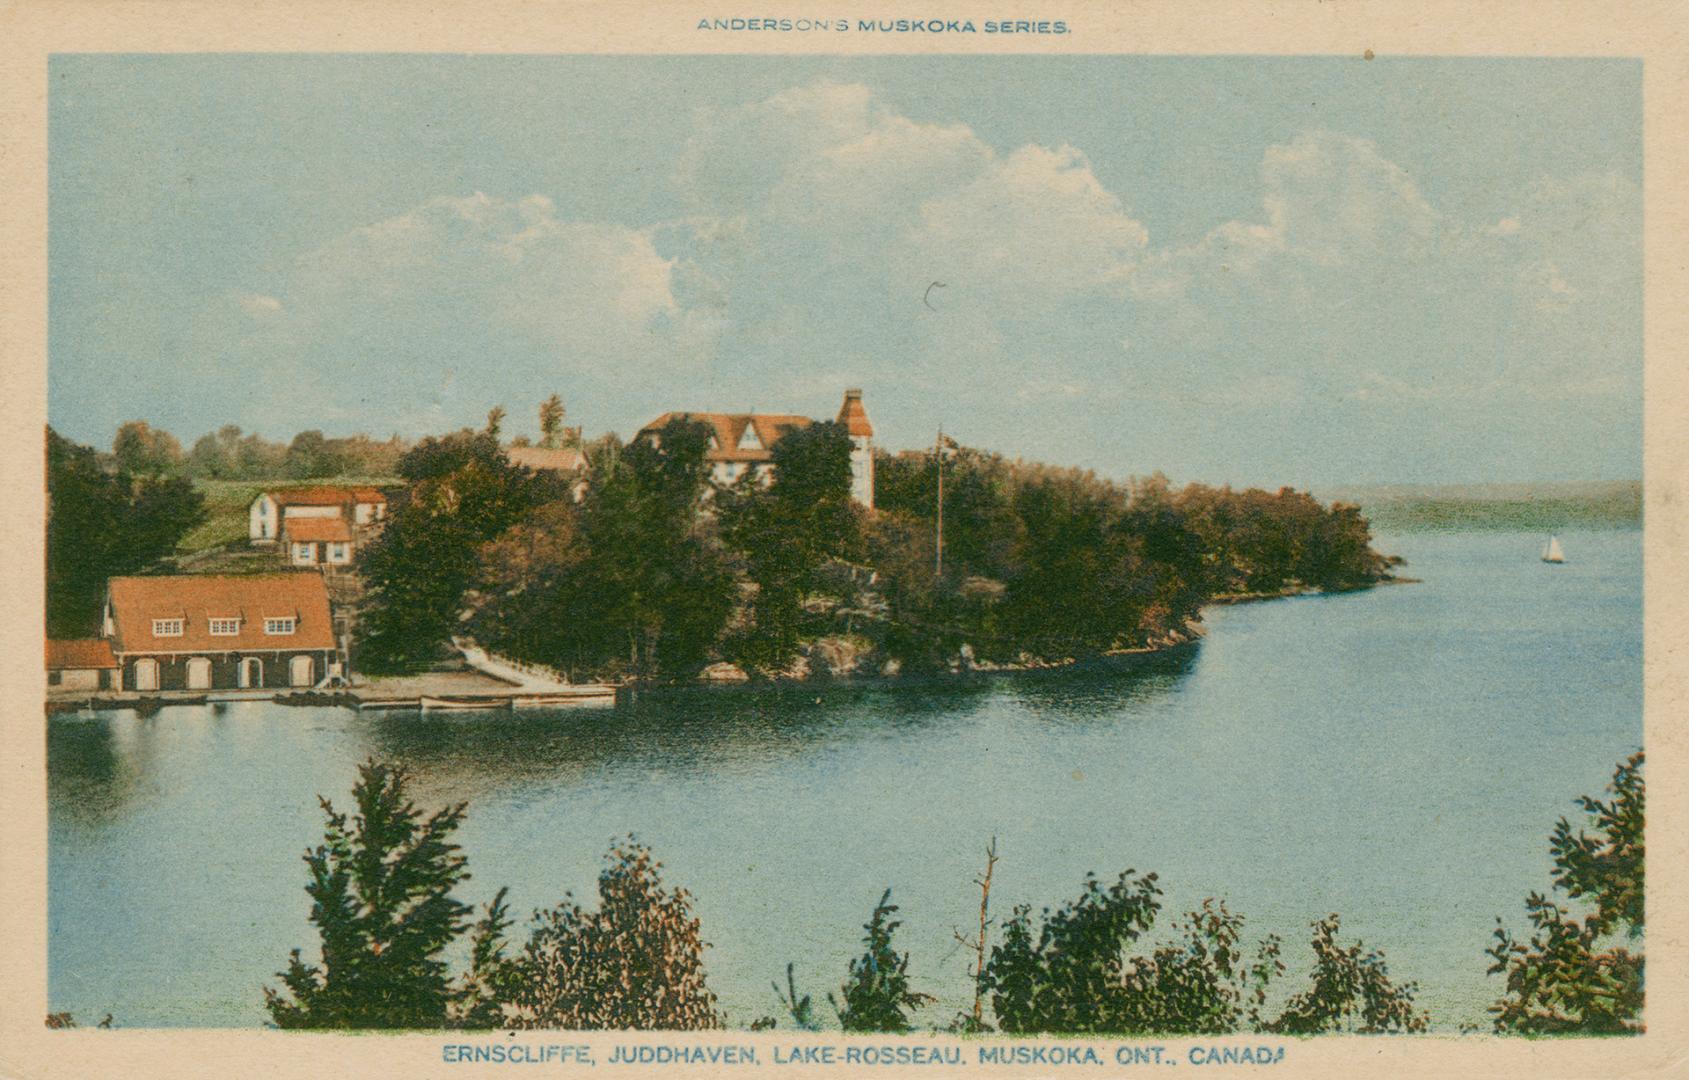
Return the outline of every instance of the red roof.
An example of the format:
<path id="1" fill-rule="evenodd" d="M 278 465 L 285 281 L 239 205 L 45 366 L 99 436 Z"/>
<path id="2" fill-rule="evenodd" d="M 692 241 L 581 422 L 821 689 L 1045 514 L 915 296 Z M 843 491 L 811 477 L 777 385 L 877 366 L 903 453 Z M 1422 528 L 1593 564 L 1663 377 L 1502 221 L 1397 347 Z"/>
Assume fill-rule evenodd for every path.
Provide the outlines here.
<path id="1" fill-rule="evenodd" d="M 839 424 L 844 425 L 851 436 L 873 437 L 873 429 L 861 400 L 862 395 L 860 390 L 852 389 L 845 392 L 845 398 L 836 420 Z"/>
<path id="2" fill-rule="evenodd" d="M 307 543 L 318 542 L 346 542 L 352 539 L 351 524 L 343 517 L 288 517 L 283 520 L 282 532 L 289 542 Z"/>
<path id="3" fill-rule="evenodd" d="M 814 420 L 803 416 L 783 414 L 739 414 L 672 412 L 664 414 L 641 428 L 639 434 L 656 434 L 669 422 L 676 419 L 700 421 L 710 424 L 714 430 L 715 444 L 705 453 L 706 460 L 713 462 L 764 462 L 772 460 L 772 446 L 788 432 L 810 426 Z M 743 448 L 739 445 L 747 427 L 753 428 L 759 445 Z"/>
<path id="4" fill-rule="evenodd" d="M 289 649 L 333 649 L 335 642 L 327 590 L 322 575 L 313 571 L 246 576 L 194 575 L 110 578 L 108 595 L 114 627 L 110 645 L 116 654 L 166 652 L 226 652 Z M 212 617 L 240 619 L 238 634 L 212 636 L 208 622 Z M 265 618 L 292 618 L 297 620 L 293 634 L 265 634 Z M 160 619 L 181 619 L 184 625 L 182 635 L 154 636 L 153 621 Z"/>
<path id="5" fill-rule="evenodd" d="M 512 464 L 535 470 L 553 470 L 563 472 L 571 472 L 581 469 L 587 464 L 585 456 L 579 449 L 571 447 L 553 449 L 538 447 L 519 447 L 513 446 L 506 449 L 507 458 Z"/>
<path id="6" fill-rule="evenodd" d="M 111 669 L 119 666 L 114 656 L 109 642 L 103 639 L 47 639 L 45 652 L 46 666 L 48 670 L 82 669 Z"/>
<path id="7" fill-rule="evenodd" d="M 379 504 L 388 501 L 379 489 L 365 485 L 348 486 L 310 486 L 279 488 L 265 492 L 280 505 L 335 506 L 350 503 Z"/>

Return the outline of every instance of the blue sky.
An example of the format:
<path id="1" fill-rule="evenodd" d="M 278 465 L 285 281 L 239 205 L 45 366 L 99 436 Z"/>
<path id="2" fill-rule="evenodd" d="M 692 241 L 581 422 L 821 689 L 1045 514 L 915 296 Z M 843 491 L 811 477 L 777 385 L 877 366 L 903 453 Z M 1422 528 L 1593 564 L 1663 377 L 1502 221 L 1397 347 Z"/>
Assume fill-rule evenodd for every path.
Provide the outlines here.
<path id="1" fill-rule="evenodd" d="M 509 409 L 511 431 L 533 430 L 538 402 L 555 390 L 588 433 L 631 430 L 669 408 L 833 413 L 845 386 L 861 386 L 884 445 L 926 445 L 939 424 L 965 442 L 1123 477 L 1160 470 L 1180 481 L 1313 485 L 1637 478 L 1641 459 L 1641 68 L 1635 61 L 1064 57 L 841 58 L 59 56 L 51 62 L 49 420 L 72 438 L 106 446 L 119 422 L 141 417 L 190 441 L 227 422 L 282 439 L 303 428 L 412 436 L 479 423 L 494 404 Z"/>

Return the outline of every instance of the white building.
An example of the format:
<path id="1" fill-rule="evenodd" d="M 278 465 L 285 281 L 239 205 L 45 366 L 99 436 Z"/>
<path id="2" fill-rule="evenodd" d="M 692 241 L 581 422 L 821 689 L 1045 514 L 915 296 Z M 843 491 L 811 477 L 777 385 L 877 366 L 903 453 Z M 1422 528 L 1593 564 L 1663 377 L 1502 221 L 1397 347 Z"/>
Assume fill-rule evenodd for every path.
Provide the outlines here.
<path id="1" fill-rule="evenodd" d="M 387 500 L 377 488 L 361 486 L 316 486 L 276 489 L 260 493 L 249 506 L 249 542 L 256 547 L 282 544 L 288 563 L 295 566 L 350 565 L 357 545 L 385 523 Z"/>
<path id="2" fill-rule="evenodd" d="M 657 442 L 662 428 L 676 418 L 704 422 L 712 428 L 706 459 L 711 468 L 710 479 L 717 485 L 728 486 L 748 474 L 765 484 L 773 480 L 773 447 L 784 435 L 816 423 L 811 417 L 789 414 L 670 412 L 661 415 L 640 429 L 634 438 Z M 863 506 L 873 509 L 873 429 L 864 408 L 860 389 L 847 390 L 836 422 L 844 426 L 851 439 L 852 497 Z"/>

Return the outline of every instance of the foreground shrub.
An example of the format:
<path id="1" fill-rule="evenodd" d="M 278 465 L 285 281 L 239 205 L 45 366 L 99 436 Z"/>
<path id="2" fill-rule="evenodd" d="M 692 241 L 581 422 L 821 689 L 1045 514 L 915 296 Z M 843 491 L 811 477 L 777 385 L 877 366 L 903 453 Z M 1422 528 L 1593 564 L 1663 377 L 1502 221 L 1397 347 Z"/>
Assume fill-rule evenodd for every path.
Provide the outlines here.
<path id="1" fill-rule="evenodd" d="M 1580 920 L 1571 910 L 1536 892 L 1527 897 L 1526 908 L 1534 929 L 1528 942 L 1516 941 L 1498 920 L 1489 973 L 1505 975 L 1507 993 L 1491 1007 L 1496 1032 L 1530 1034 L 1633 1034 L 1643 1032 L 1644 956 L 1613 939 L 1639 941 L 1644 933 L 1644 756 L 1640 751 L 1618 766 L 1608 790 L 1615 796 L 1610 803 L 1584 796 L 1577 800 L 1589 818 L 1590 831 L 1573 832 L 1565 817 L 1557 822 L 1550 843 L 1555 868 L 1554 887 L 1596 909 Z"/>
<path id="2" fill-rule="evenodd" d="M 553 909 L 535 914 L 538 923 L 515 966 L 512 1020 L 515 1026 L 536 1028 L 697 1030 L 723 1027 L 715 997 L 706 984 L 699 921 L 692 915 L 690 895 L 683 889 L 665 890 L 650 850 L 631 839 L 611 849 L 599 878 L 599 910 L 590 912 L 568 897 Z"/>
<path id="3" fill-rule="evenodd" d="M 1309 989 L 1291 998 L 1276 1020 L 1263 1015 L 1271 983 L 1284 972 L 1279 939 L 1271 935 L 1250 952 L 1242 946 L 1243 919 L 1212 899 L 1174 925 L 1183 939 L 1132 958 L 1129 947 L 1152 928 L 1160 907 L 1156 874 L 1137 877 L 1128 869 L 1108 888 L 1089 875 L 1080 897 L 1052 913 L 1047 909 L 1035 933 L 1028 906 L 1017 907 L 980 978 L 1002 1031 L 1020 1034 L 1221 1034 L 1247 1030 L 1289 1034 L 1415 1032 L 1426 1030 L 1427 1017 L 1413 1008 L 1414 984 L 1396 985 L 1389 978 L 1382 953 L 1357 943 L 1345 949 L 1336 943 L 1340 923 L 1336 914 L 1313 924 L 1316 964 Z"/>
<path id="4" fill-rule="evenodd" d="M 829 994 L 843 1030 L 854 1031 L 903 1033 L 911 1030 L 909 1012 L 935 1000 L 929 995 L 912 991 L 907 974 L 908 954 L 898 955 L 893 946 L 893 935 L 901 923 L 892 917 L 899 909 L 890 902 L 889 887 L 882 896 L 864 927 L 864 954 L 851 961 L 848 980 L 842 987 L 838 999 Z M 794 1017 L 800 1012 L 794 1001 Z"/>

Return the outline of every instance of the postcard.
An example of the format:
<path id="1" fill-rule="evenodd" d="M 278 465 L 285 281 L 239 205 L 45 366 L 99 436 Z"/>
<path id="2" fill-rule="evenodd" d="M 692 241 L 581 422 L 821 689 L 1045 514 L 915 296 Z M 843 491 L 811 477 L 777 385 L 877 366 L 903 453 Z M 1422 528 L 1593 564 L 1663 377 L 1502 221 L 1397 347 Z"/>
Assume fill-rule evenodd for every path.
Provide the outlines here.
<path id="1" fill-rule="evenodd" d="M 1685 503 L 1683 7 L 1223 5 L 475 5 L 22 4 L 5 11 L 7 542 L 4 1075 L 730 1077 L 1271 1075 L 1665 1076 L 1683 1061 Z"/>

